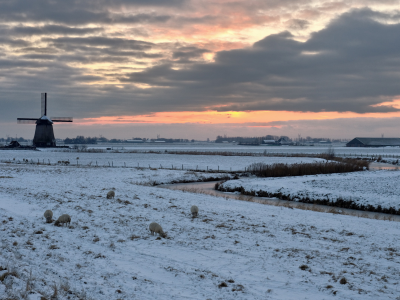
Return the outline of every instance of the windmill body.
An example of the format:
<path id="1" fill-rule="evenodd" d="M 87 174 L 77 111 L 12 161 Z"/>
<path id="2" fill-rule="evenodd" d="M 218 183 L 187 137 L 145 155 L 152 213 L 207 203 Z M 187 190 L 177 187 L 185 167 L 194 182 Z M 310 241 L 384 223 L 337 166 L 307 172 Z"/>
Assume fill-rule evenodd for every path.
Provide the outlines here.
<path id="1" fill-rule="evenodd" d="M 17 121 L 20 124 L 36 124 L 36 128 L 34 137 L 33 142 L 33 146 L 38 147 L 56 147 L 56 142 L 54 134 L 53 125 L 54 122 L 73 122 L 72 118 L 68 117 L 50 118 L 47 115 L 47 93 L 41 93 L 42 109 L 42 116 L 39 118 L 18 118 Z"/>

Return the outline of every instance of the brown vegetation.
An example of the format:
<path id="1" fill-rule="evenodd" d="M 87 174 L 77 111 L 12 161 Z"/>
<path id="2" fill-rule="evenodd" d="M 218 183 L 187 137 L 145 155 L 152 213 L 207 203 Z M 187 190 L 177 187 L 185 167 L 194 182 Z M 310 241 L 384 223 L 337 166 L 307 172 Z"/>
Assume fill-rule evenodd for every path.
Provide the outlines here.
<path id="1" fill-rule="evenodd" d="M 302 164 L 303 163 L 295 164 L 283 164 L 281 163 L 269 165 L 264 163 L 254 163 L 249 166 L 246 170 L 250 173 L 256 176 L 261 177 L 275 177 L 296 176 L 313 175 L 320 174 L 341 173 L 359 171 L 365 170 L 369 168 L 369 163 L 366 161 L 350 159 L 345 159 L 337 158 L 335 163 L 331 161 L 310 163 Z"/>

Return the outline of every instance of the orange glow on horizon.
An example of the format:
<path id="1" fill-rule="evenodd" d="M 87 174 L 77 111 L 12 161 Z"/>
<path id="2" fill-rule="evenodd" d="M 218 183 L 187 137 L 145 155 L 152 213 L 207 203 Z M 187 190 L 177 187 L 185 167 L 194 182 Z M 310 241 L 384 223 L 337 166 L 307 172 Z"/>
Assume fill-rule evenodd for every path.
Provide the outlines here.
<path id="1" fill-rule="evenodd" d="M 277 126 L 275 125 L 268 125 L 268 122 L 302 120 L 321 120 L 345 118 L 381 118 L 400 117 L 400 112 L 380 113 L 372 113 L 360 114 L 352 112 L 303 112 L 281 111 L 244 111 L 240 112 L 234 111 L 221 112 L 215 111 L 205 111 L 201 112 L 191 111 L 186 111 L 182 112 L 158 112 L 146 115 L 124 116 L 103 116 L 95 118 L 89 118 L 77 119 L 76 122 L 81 125 L 92 125 L 97 124 L 101 125 L 112 124 L 131 124 L 135 123 L 158 124 L 182 124 L 186 123 L 209 124 L 246 124 L 249 126 Z"/>

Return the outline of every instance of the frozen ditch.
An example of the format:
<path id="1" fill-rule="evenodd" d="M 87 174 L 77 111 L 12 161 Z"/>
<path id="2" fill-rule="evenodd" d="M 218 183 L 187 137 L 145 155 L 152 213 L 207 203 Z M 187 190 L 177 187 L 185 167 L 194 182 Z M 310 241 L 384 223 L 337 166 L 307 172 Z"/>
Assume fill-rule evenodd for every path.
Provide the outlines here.
<path id="1" fill-rule="evenodd" d="M 400 193 L 400 188 L 397 183 L 400 179 L 400 172 L 393 170 L 368 171 L 336 174 L 317 175 L 313 175 L 297 177 L 263 178 L 243 178 L 236 180 L 230 180 L 220 185 L 218 190 L 226 192 L 239 192 L 246 195 L 272 198 L 276 197 L 280 199 L 298 202 L 321 204 L 338 207 L 355 209 L 364 211 L 379 212 L 390 214 L 400 214 L 400 200 L 398 196 Z"/>
<path id="2" fill-rule="evenodd" d="M 201 193 L 218 197 L 227 198 L 268 205 L 279 206 L 327 213 L 340 214 L 358 217 L 382 220 L 387 220 L 400 222 L 400 215 L 392 215 L 378 212 L 364 211 L 317 204 L 305 203 L 293 201 L 283 200 L 282 199 L 243 195 L 238 192 L 226 192 L 215 190 L 215 184 L 221 181 L 212 181 L 210 182 L 204 182 L 182 183 L 160 185 L 157 187 L 196 193 Z"/>

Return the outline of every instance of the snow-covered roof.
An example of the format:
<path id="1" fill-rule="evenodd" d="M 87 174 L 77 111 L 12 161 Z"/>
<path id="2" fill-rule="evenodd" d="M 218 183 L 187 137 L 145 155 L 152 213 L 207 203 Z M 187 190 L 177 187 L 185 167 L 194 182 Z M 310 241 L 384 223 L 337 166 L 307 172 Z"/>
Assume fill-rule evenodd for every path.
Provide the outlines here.
<path id="1" fill-rule="evenodd" d="M 368 138 L 356 137 L 351 141 L 347 144 L 351 144 L 358 141 L 360 143 L 366 146 L 400 146 L 400 138 Z"/>
<path id="2" fill-rule="evenodd" d="M 44 115 L 39 119 L 43 120 L 47 120 L 51 122 L 52 123 L 53 123 L 51 119 L 45 115 Z"/>

